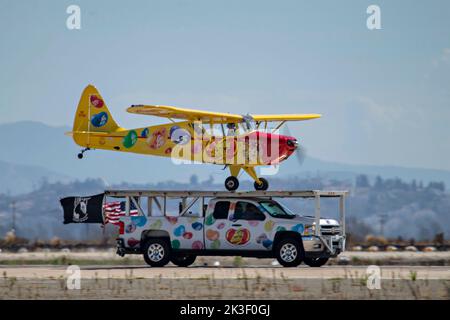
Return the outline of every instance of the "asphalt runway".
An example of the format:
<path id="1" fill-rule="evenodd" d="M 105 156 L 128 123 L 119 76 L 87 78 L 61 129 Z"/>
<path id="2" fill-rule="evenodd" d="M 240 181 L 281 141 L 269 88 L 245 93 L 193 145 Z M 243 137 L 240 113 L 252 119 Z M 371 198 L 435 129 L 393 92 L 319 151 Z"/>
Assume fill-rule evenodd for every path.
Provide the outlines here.
<path id="1" fill-rule="evenodd" d="M 344 279 L 364 277 L 367 273 L 367 266 L 323 266 L 319 268 L 312 268 L 303 265 L 297 268 L 269 267 L 258 266 L 234 267 L 192 267 L 184 268 L 169 266 L 162 268 L 155 268 L 139 265 L 134 266 L 100 265 L 84 265 L 79 267 L 83 279 L 128 279 L 132 278 L 147 279 L 157 278 L 162 279 L 202 279 L 208 277 L 219 279 L 263 278 L 298 279 L 333 279 L 340 278 Z M 450 267 L 446 266 L 380 266 L 381 279 L 408 279 L 412 278 L 426 280 L 450 280 Z M 28 266 L 0 266 L 0 276 L 33 279 L 53 279 L 67 276 L 67 266 L 35 265 Z"/>
<path id="2" fill-rule="evenodd" d="M 142 265 L 128 266 L 106 265 L 80 265 L 79 288 L 70 288 L 72 272 L 67 272 L 67 267 L 60 265 L 24 265 L 8 266 L 2 265 L 0 269 L 0 299 L 220 299 L 224 300 L 243 299 L 408 299 L 450 299 L 450 267 L 436 266 L 429 267 L 419 266 L 380 266 L 381 275 L 379 288 L 369 288 L 367 266 L 324 266 L 320 268 L 312 268 L 304 266 L 296 268 L 285 268 L 278 266 L 214 267 L 195 266 L 187 268 L 168 266 L 161 268 L 152 268 Z"/>

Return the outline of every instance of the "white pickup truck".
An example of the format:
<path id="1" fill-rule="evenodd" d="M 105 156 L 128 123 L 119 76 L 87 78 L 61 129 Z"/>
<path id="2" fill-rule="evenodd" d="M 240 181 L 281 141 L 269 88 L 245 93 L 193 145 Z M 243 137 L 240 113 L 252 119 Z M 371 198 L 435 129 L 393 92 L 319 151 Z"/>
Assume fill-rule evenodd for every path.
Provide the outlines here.
<path id="1" fill-rule="evenodd" d="M 317 216 L 301 216 L 294 213 L 269 196 L 248 196 L 248 194 L 257 192 L 242 193 L 238 196 L 232 193 L 215 197 L 211 194 L 199 194 L 197 200 L 201 197 L 203 203 L 207 195 L 211 198 L 207 205 L 202 205 L 203 215 L 195 216 L 189 215 L 188 207 L 180 208 L 180 216 L 159 216 L 145 215 L 138 199 L 143 193 L 130 193 L 126 200 L 133 203 L 140 213 L 136 216 L 125 216 L 120 218 L 120 223 L 117 253 L 122 256 L 126 254 L 142 254 L 146 262 L 153 267 L 161 267 L 170 262 L 183 268 L 193 264 L 197 256 L 239 256 L 265 258 L 275 257 L 282 266 L 295 267 L 303 262 L 312 267 L 319 267 L 325 264 L 330 257 L 336 256 L 345 248 L 345 234 L 342 226 L 335 219 L 323 219 Z M 342 217 L 345 192 L 334 197 L 341 196 L 340 208 Z M 120 196 L 120 191 L 110 191 L 109 195 Z M 316 221 L 320 221 L 320 228 L 316 229 Z M 151 197 L 147 195 L 150 200 L 158 197 Z M 195 199 L 196 195 L 189 194 Z M 164 196 L 171 197 L 170 193 Z M 263 192 L 270 195 L 271 192 Z"/>

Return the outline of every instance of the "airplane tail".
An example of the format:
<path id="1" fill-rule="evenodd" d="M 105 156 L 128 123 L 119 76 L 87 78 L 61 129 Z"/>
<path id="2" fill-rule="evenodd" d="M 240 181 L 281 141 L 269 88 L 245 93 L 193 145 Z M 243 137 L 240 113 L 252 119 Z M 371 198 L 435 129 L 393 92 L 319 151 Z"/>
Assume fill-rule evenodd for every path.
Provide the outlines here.
<path id="1" fill-rule="evenodd" d="M 76 111 L 72 132 L 68 133 L 72 135 L 76 143 L 82 146 L 89 147 L 89 135 L 98 133 L 98 134 L 116 131 L 120 128 L 113 118 L 103 99 L 97 89 L 92 85 L 88 85 L 84 90 L 82 94 Z"/>

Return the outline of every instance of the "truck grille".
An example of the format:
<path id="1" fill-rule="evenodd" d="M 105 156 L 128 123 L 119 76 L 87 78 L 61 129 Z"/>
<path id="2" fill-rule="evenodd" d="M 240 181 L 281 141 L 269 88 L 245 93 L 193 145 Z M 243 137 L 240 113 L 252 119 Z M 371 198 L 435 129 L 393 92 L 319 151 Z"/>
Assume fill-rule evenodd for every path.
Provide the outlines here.
<path id="1" fill-rule="evenodd" d="M 321 234 L 324 235 L 338 235 L 340 232 L 340 227 L 336 226 L 321 226 Z"/>

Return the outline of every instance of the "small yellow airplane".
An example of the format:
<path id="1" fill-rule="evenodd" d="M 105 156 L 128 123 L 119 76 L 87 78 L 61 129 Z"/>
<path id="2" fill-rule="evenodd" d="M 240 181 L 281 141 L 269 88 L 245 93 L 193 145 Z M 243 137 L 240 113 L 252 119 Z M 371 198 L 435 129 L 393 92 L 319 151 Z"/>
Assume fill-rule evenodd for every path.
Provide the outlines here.
<path id="1" fill-rule="evenodd" d="M 298 148 L 297 138 L 276 133 L 281 126 L 287 121 L 299 121 L 320 118 L 321 114 L 291 114 L 259 115 L 243 115 L 203 111 L 159 105 L 133 105 L 126 110 L 131 113 L 167 118 L 172 122 L 165 124 L 132 129 L 124 129 L 115 122 L 98 90 L 93 85 L 88 85 L 82 93 L 75 116 L 73 130 L 67 134 L 72 136 L 75 142 L 83 148 L 77 158 L 82 159 L 85 151 L 93 149 L 100 149 L 166 157 L 171 157 L 174 161 L 217 164 L 227 166 L 232 174 L 225 181 L 225 188 L 230 191 L 236 190 L 239 186 L 238 175 L 241 169 L 247 173 L 254 181 L 255 190 L 268 190 L 268 180 L 258 176 L 254 167 L 260 166 L 275 165 L 285 160 Z M 277 127 L 269 129 L 267 123 L 278 122 Z"/>

